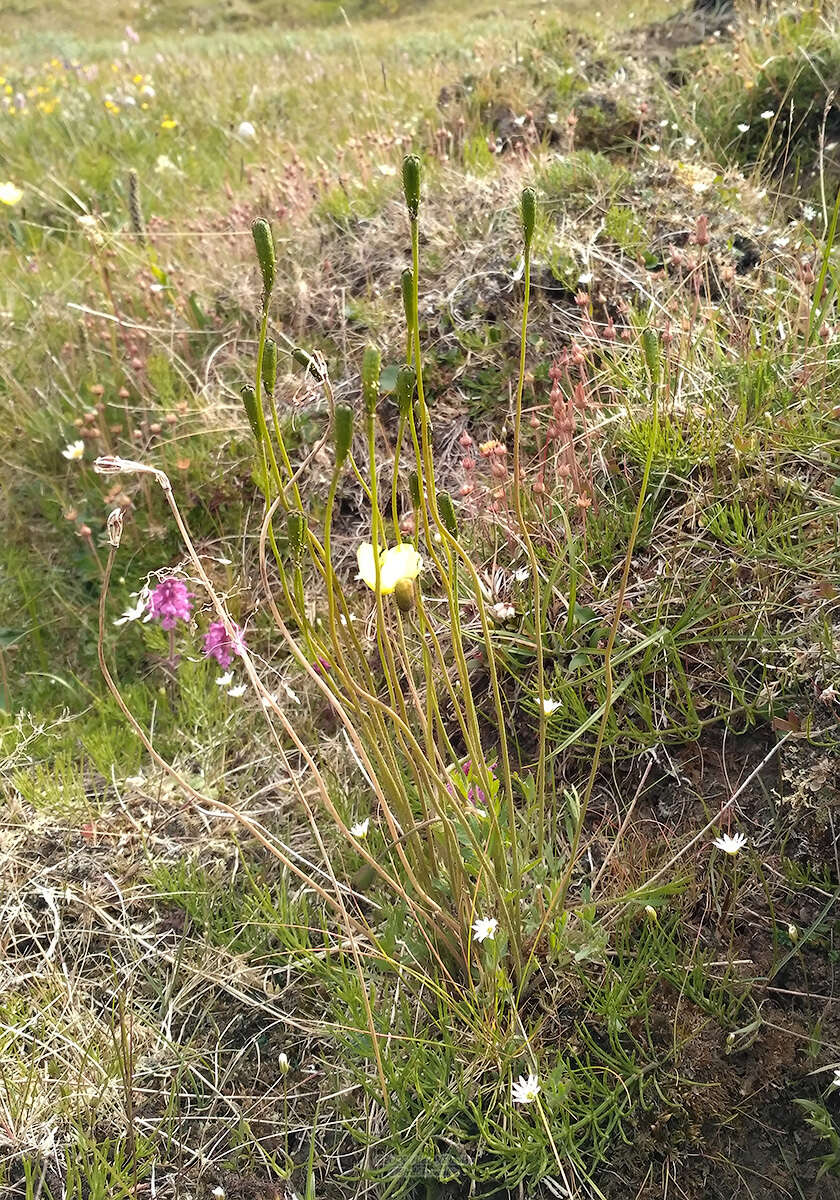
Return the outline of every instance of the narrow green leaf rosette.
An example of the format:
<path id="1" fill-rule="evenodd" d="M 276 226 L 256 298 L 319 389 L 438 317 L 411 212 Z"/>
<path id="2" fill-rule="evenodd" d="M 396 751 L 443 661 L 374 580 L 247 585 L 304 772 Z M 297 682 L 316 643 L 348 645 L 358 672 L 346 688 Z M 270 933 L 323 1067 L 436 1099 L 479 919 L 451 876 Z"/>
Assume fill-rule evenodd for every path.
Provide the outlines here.
<path id="1" fill-rule="evenodd" d="M 352 443 L 354 419 L 354 414 L 352 408 L 346 405 L 337 405 L 335 410 L 334 427 L 335 461 L 337 470 L 343 465 L 348 455 Z"/>
<path id="2" fill-rule="evenodd" d="M 362 365 L 362 386 L 363 398 L 366 412 L 371 416 L 375 411 L 379 397 L 379 387 L 381 367 L 381 354 L 377 347 L 368 346 L 364 353 Z"/>
<path id="3" fill-rule="evenodd" d="M 272 292 L 276 275 L 276 253 L 272 230 L 268 221 L 264 218 L 256 218 L 252 223 L 252 233 L 263 281 L 264 299 L 266 304 Z"/>
<path id="4" fill-rule="evenodd" d="M 400 416 L 406 418 L 410 415 L 416 382 L 416 374 L 414 368 L 409 366 L 404 366 L 398 371 L 395 390 L 398 408 Z"/>
<path id="5" fill-rule="evenodd" d="M 521 197 L 521 214 L 523 234 L 526 248 L 530 247 L 535 228 L 536 218 L 536 194 L 533 188 L 527 186 L 523 191 Z"/>
<path id="6" fill-rule="evenodd" d="M 421 164 L 419 157 L 413 154 L 405 157 L 403 161 L 402 176 L 404 193 L 409 215 L 412 221 L 417 219 L 419 210 L 420 198 Z"/>
<path id="7" fill-rule="evenodd" d="M 249 385 L 244 385 L 241 389 L 241 394 L 247 417 L 254 436 L 259 445 L 261 442 L 261 434 L 258 416 L 256 394 L 254 388 Z"/>
<path id="8" fill-rule="evenodd" d="M 275 390 L 277 369 L 277 345 L 275 341 L 267 338 L 264 348 L 262 364 L 262 381 L 264 389 L 268 394 L 273 396 Z"/>

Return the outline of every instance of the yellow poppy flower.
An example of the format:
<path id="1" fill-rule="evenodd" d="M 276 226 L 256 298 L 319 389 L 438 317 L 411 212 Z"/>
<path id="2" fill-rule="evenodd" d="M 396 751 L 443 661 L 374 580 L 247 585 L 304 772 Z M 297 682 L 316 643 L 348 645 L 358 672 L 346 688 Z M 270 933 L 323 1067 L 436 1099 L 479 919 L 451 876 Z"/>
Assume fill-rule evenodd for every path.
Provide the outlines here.
<path id="1" fill-rule="evenodd" d="M 422 568 L 422 558 L 410 544 L 404 543 L 386 550 L 379 555 L 380 589 L 382 594 L 392 594 L 402 580 L 412 581 L 416 579 Z M 360 577 L 372 590 L 376 590 L 376 566 L 373 547 L 370 543 L 364 543 L 357 549 L 357 559 Z"/>
<path id="2" fill-rule="evenodd" d="M 23 197 L 23 191 L 12 182 L 8 181 L 0 184 L 0 203 L 10 206 L 17 205 Z"/>

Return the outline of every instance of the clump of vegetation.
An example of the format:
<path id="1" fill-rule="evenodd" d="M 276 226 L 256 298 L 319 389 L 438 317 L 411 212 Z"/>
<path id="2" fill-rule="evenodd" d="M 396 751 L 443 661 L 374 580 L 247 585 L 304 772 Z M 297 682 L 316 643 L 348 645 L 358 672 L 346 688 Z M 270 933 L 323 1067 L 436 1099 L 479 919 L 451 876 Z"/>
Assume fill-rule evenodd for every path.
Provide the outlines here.
<path id="1" fill-rule="evenodd" d="M 764 91 L 781 89 L 802 162 L 820 145 L 808 74 L 832 55 L 833 14 L 760 10 L 711 30 L 692 12 L 611 37 L 604 29 L 565 35 L 544 18 L 449 14 L 433 34 L 421 16 L 266 37 L 257 27 L 162 50 L 143 20 L 115 30 L 124 45 L 73 57 L 26 50 L 4 65 L 0 237 L 7 328 L 0 382 L 7 478 L 0 549 L 3 823 L 2 1188 L 35 1196 L 425 1196 L 551 1194 L 621 1200 L 675 1188 L 693 1200 L 758 1179 L 767 1196 L 827 1195 L 837 1172 L 838 1031 L 829 1002 L 834 989 L 838 727 L 836 207 L 825 133 L 817 215 L 808 176 L 785 171 L 768 140 L 745 155 L 731 123 L 779 129 Z M 736 47 L 738 76 L 714 74 Z M 316 101 L 330 83 L 330 122 Z"/>

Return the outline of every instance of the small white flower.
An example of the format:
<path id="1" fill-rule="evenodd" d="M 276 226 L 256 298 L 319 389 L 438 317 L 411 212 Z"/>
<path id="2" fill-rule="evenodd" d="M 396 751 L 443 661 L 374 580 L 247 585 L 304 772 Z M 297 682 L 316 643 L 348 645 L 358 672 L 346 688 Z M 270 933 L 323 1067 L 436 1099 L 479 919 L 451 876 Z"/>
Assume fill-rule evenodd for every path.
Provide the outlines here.
<path id="1" fill-rule="evenodd" d="M 552 125 L 556 124 L 558 120 L 558 114 L 555 112 L 549 112 L 546 116 L 547 122 Z"/>
<path id="2" fill-rule="evenodd" d="M 814 220 L 816 216 L 816 210 L 811 204 L 802 204 L 801 211 L 803 220 L 809 222 Z"/>
<path id="3" fill-rule="evenodd" d="M 529 1074 L 528 1078 L 520 1076 L 518 1081 L 512 1084 L 511 1093 L 512 1100 L 514 1104 L 528 1105 L 536 1100 L 541 1090 L 537 1074 Z"/>
<path id="4" fill-rule="evenodd" d="M 177 172 L 180 170 L 167 154 L 162 154 L 157 157 L 155 165 L 155 171 L 159 173 L 170 172 Z"/>
<path id="5" fill-rule="evenodd" d="M 684 143 L 687 148 L 690 148 L 696 145 L 696 139 L 687 135 L 684 139 Z"/>
<path id="6" fill-rule="evenodd" d="M 137 597 L 136 604 L 127 608 L 123 613 L 121 617 L 114 620 L 114 626 L 121 626 L 127 623 L 143 618 L 147 611 L 149 596 L 149 592 L 146 587 L 139 593 L 132 593 L 132 595 Z"/>
<path id="7" fill-rule="evenodd" d="M 498 602 L 491 607 L 490 612 L 492 617 L 499 622 L 503 622 L 512 619 L 516 614 L 516 610 L 512 605 L 502 602 Z"/>
<path id="8" fill-rule="evenodd" d="M 301 701 L 299 696 L 291 687 L 281 680 L 280 685 L 290 701 L 296 704 L 300 705 Z"/>
<path id="9" fill-rule="evenodd" d="M 224 1200 L 226 1195 L 225 1191 L 223 1187 L 217 1185 L 211 1191 L 211 1195 L 217 1200 Z"/>
<path id="10" fill-rule="evenodd" d="M 767 109 L 760 114 L 762 119 L 767 120 L 772 120 L 776 113 L 772 110 Z"/>
<path id="11" fill-rule="evenodd" d="M 233 698 L 241 698 L 245 693 L 248 685 L 242 684 L 228 690 L 227 695 Z"/>
<path id="12" fill-rule="evenodd" d="M 835 1068 L 833 1078 L 830 1084 L 831 1087 L 840 1089 L 840 1068 Z"/>
<path id="13" fill-rule="evenodd" d="M 729 855 L 737 855 L 747 842 L 746 836 L 741 833 L 737 833 L 734 835 L 724 834 L 713 840 L 712 845 L 713 845 Z"/>
<path id="14" fill-rule="evenodd" d="M 149 84 L 145 84 L 141 90 L 141 94 L 146 97 L 150 99 L 154 99 L 156 94 L 154 87 Z"/>
<path id="15" fill-rule="evenodd" d="M 251 141 L 255 140 L 257 135 L 255 127 L 250 121 L 242 121 L 238 127 L 237 134 L 240 139 L 247 141 Z"/>
<path id="16" fill-rule="evenodd" d="M 471 928 L 476 940 L 481 944 L 486 940 L 494 940 L 496 931 L 498 927 L 498 921 L 494 918 L 479 918 L 473 924 Z"/>
<path id="17" fill-rule="evenodd" d="M 360 839 L 366 837 L 369 828 L 370 818 L 365 818 L 364 820 L 353 825 L 349 830 L 351 836 Z"/>
<path id="18" fill-rule="evenodd" d="M 281 1075 L 285 1075 L 289 1072 L 290 1064 L 288 1057 L 285 1052 L 281 1052 L 278 1057 L 278 1065 Z"/>
<path id="19" fill-rule="evenodd" d="M 216 678 L 215 682 L 217 686 L 227 688 L 233 683 L 234 675 L 232 671 L 229 671 L 224 674 Z"/>
<path id="20" fill-rule="evenodd" d="M 562 702 L 549 697 L 544 699 L 541 704 L 541 707 L 544 715 L 549 716 L 562 707 Z"/>
<path id="21" fill-rule="evenodd" d="M 69 461 L 81 460 L 84 456 L 85 444 L 81 439 L 68 444 L 62 452 L 62 456 Z"/>
<path id="22" fill-rule="evenodd" d="M 749 131 L 751 125 L 744 123 L 739 123 L 737 126 L 738 131 L 743 134 Z"/>
<path id="23" fill-rule="evenodd" d="M 396 175 L 396 167 L 391 164 L 383 163 L 378 165 L 378 170 L 381 175 L 387 177 L 391 177 Z"/>
<path id="24" fill-rule="evenodd" d="M 516 582 L 523 582 L 529 579 L 531 575 L 531 571 L 530 567 L 520 567 L 514 573 L 514 578 Z"/>

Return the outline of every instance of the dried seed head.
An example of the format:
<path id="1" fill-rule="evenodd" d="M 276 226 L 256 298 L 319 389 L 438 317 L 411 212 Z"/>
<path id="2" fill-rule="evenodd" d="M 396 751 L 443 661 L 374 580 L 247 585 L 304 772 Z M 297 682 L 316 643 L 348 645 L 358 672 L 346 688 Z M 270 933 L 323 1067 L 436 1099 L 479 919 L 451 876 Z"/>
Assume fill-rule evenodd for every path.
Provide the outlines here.
<path id="1" fill-rule="evenodd" d="M 114 547 L 119 547 L 123 529 L 123 510 L 120 508 L 115 508 L 109 515 L 107 519 L 107 532 L 110 545 Z"/>

